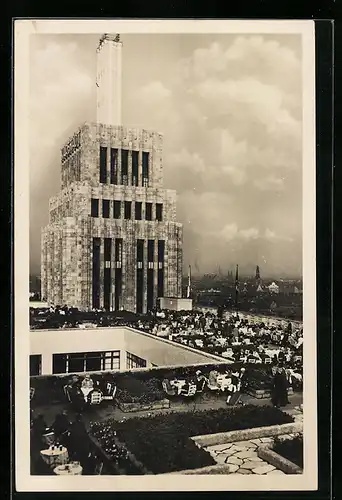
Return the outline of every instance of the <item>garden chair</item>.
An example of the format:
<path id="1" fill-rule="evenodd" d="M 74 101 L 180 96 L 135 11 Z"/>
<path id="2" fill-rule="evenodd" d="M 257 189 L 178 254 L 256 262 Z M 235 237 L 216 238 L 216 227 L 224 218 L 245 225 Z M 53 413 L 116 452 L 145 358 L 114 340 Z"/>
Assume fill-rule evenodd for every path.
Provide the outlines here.
<path id="1" fill-rule="evenodd" d="M 263 358 L 265 359 L 263 360 L 265 364 L 271 364 L 272 363 L 272 359 L 268 357 L 265 357 L 267 358 Z"/>
<path id="2" fill-rule="evenodd" d="M 190 383 L 187 390 L 183 392 L 183 390 L 181 391 L 181 395 L 187 397 L 191 397 L 195 396 L 195 395 L 197 391 L 197 386 L 195 384 L 191 383 Z"/>
<path id="3" fill-rule="evenodd" d="M 168 379 L 164 379 L 162 382 L 162 386 L 165 393 L 169 396 L 175 396 L 177 392 L 176 388 L 171 386 L 170 382 Z"/>
<path id="4" fill-rule="evenodd" d="M 201 379 L 198 383 L 197 388 L 197 393 L 202 393 L 204 390 L 205 385 L 207 384 L 207 381 L 204 377 L 202 381 Z"/>
<path id="5" fill-rule="evenodd" d="M 98 463 L 95 467 L 94 474 L 97 475 L 101 475 L 103 470 L 103 466 L 104 466 L 103 462 Z"/>
<path id="6" fill-rule="evenodd" d="M 97 405 L 101 403 L 103 399 L 103 396 L 101 391 L 94 389 L 89 395 L 89 401 L 90 405 Z"/>
<path id="7" fill-rule="evenodd" d="M 106 386 L 107 395 L 102 395 L 103 400 L 110 400 L 114 399 L 117 391 L 117 386 L 113 385 L 115 384 L 107 383 Z"/>
<path id="8" fill-rule="evenodd" d="M 72 401 L 70 394 L 70 389 L 68 385 L 64 385 L 66 386 L 63 386 L 63 390 L 66 397 L 69 403 L 73 402 Z"/>
<path id="9" fill-rule="evenodd" d="M 256 363 L 256 359 L 254 358 L 248 358 L 248 363 L 255 364 Z"/>

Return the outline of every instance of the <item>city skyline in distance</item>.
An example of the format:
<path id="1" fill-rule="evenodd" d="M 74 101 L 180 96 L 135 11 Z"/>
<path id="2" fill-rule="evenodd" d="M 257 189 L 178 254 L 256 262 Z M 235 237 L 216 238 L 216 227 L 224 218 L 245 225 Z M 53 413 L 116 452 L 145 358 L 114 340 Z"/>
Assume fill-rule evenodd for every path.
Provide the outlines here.
<path id="1" fill-rule="evenodd" d="M 179 193 L 177 219 L 184 223 L 184 275 L 190 263 L 195 273 L 195 262 L 201 274 L 216 272 L 219 264 L 224 273 L 238 262 L 241 273 L 250 274 L 258 262 L 265 277 L 301 276 L 302 233 L 301 222 L 301 118 L 300 37 L 291 35 L 243 36 L 229 35 L 124 35 L 125 57 L 123 64 L 123 125 L 159 130 L 164 136 L 165 184 Z M 31 110 L 33 114 L 31 142 L 31 273 L 39 271 L 40 230 L 48 215 L 48 198 L 59 190 L 59 149 L 70 130 L 95 117 L 96 105 L 95 59 L 98 35 L 50 36 L 33 34 L 31 82 Z M 279 58 L 279 49 L 283 55 L 282 64 L 274 62 L 266 72 L 274 52 Z M 285 68 L 292 67 L 292 78 L 281 79 Z M 264 110 L 266 101 L 270 109 Z"/>

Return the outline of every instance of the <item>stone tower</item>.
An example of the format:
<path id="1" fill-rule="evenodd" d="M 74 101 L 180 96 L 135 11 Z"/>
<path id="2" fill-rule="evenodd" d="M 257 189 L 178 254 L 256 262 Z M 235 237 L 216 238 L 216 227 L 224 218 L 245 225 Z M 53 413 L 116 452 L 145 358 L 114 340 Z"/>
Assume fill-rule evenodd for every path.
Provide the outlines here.
<path id="1" fill-rule="evenodd" d="M 42 231 L 41 273 L 42 283 L 42 298 L 53 304 L 74 306 L 84 310 L 98 309 L 113 310 L 123 309 L 142 314 L 156 306 L 157 297 L 182 297 L 182 261 L 183 227 L 176 219 L 176 192 L 163 188 L 162 137 L 159 133 L 142 129 L 129 128 L 121 126 L 121 60 L 122 44 L 119 36 L 104 35 L 101 39 L 97 51 L 97 123 L 84 123 L 69 139 L 61 149 L 61 192 L 50 200 L 49 223 Z"/>

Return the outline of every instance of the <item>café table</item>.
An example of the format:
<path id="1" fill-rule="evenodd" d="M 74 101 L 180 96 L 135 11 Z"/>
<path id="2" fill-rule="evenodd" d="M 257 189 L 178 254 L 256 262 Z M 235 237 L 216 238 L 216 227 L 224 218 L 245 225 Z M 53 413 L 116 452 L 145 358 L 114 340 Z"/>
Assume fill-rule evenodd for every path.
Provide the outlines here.
<path id="1" fill-rule="evenodd" d="M 78 464 L 68 463 L 70 464 L 59 465 L 55 467 L 53 472 L 57 475 L 82 475 L 83 469 L 81 465 L 77 463 Z"/>
<path id="2" fill-rule="evenodd" d="M 226 390 L 231 383 L 231 376 L 228 374 L 222 374 L 224 375 L 219 375 L 217 378 L 217 384 L 222 392 Z"/>
<path id="3" fill-rule="evenodd" d="M 186 384 L 186 380 L 181 380 L 175 379 L 170 381 L 170 385 L 176 388 L 179 396 L 179 393 L 180 395 L 182 389 Z"/>
<path id="4" fill-rule="evenodd" d="M 87 398 L 89 394 L 93 389 L 94 388 L 86 387 L 81 387 L 81 390 L 84 396 L 85 401 L 87 402 Z"/>
<path id="5" fill-rule="evenodd" d="M 63 446 L 55 446 L 53 447 L 51 446 L 47 449 L 39 451 L 42 457 L 45 462 L 46 463 L 51 466 L 61 465 L 66 464 L 69 458 L 67 448 Z"/>

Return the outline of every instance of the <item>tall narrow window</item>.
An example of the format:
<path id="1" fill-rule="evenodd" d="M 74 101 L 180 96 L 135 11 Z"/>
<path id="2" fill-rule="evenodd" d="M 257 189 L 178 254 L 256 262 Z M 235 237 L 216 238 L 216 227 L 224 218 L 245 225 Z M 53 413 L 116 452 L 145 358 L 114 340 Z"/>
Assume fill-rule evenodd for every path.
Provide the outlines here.
<path id="1" fill-rule="evenodd" d="M 142 155 L 142 172 L 143 186 L 146 187 L 148 186 L 149 172 L 149 153 L 147 152 L 143 152 Z"/>
<path id="2" fill-rule="evenodd" d="M 152 219 L 152 203 L 146 203 L 145 210 L 145 217 L 147 221 L 151 221 Z"/>
<path id="3" fill-rule="evenodd" d="M 137 151 L 132 151 L 132 186 L 138 186 L 138 170 L 139 152 Z"/>
<path id="4" fill-rule="evenodd" d="M 116 185 L 118 182 L 118 177 L 117 179 L 118 173 L 118 149 L 111 148 L 110 167 L 110 183 Z"/>
<path id="5" fill-rule="evenodd" d="M 150 311 L 153 309 L 154 305 L 154 240 L 148 240 L 148 258 L 147 281 L 147 310 Z"/>
<path id="6" fill-rule="evenodd" d="M 158 221 L 162 221 L 163 217 L 163 205 L 159 203 L 157 203 L 156 206 L 156 220 Z"/>
<path id="7" fill-rule="evenodd" d="M 137 260 L 138 264 L 140 263 L 142 267 L 143 262 L 144 246 L 144 240 L 142 239 L 138 239 L 137 242 Z"/>
<path id="8" fill-rule="evenodd" d="M 163 297 L 164 295 L 164 265 L 165 245 L 165 241 L 163 240 L 158 240 L 158 274 L 157 278 L 158 284 L 158 297 Z"/>
<path id="9" fill-rule="evenodd" d="M 123 241 L 120 237 L 115 240 L 115 260 L 116 264 L 115 275 L 115 296 L 114 300 L 115 300 L 114 306 L 115 310 L 119 310 L 121 306 L 122 284 L 122 251 Z"/>
<path id="10" fill-rule="evenodd" d="M 115 219 L 120 219 L 121 217 L 121 202 L 116 200 L 114 201 L 113 210 L 113 215 Z"/>
<path id="11" fill-rule="evenodd" d="M 101 238 L 93 238 L 93 249 L 92 272 L 92 304 L 93 308 L 98 309 L 100 306 L 100 260 Z"/>
<path id="12" fill-rule="evenodd" d="M 143 269 L 144 253 L 144 240 L 138 238 L 137 243 L 137 254 L 136 289 L 136 313 L 143 313 L 143 297 L 144 293 L 143 278 L 144 273 Z"/>
<path id="13" fill-rule="evenodd" d="M 129 201 L 125 201 L 124 204 L 124 218 L 128 220 L 131 219 L 131 202 Z"/>
<path id="14" fill-rule="evenodd" d="M 148 261 L 149 263 L 153 263 L 154 261 L 154 240 L 148 240 Z"/>
<path id="15" fill-rule="evenodd" d="M 128 150 L 122 149 L 121 152 L 121 167 L 122 183 L 123 185 L 127 185 L 128 183 Z"/>
<path id="16" fill-rule="evenodd" d="M 111 250 L 112 242 L 111 238 L 104 238 L 104 281 L 103 285 L 104 291 L 104 307 L 106 311 L 110 310 L 111 300 Z"/>
<path id="17" fill-rule="evenodd" d="M 122 242 L 123 242 L 122 238 L 117 238 L 115 241 L 115 258 L 117 265 L 117 267 L 119 267 L 118 264 L 121 264 L 122 258 Z"/>
<path id="18" fill-rule="evenodd" d="M 94 217 L 98 217 L 99 215 L 99 200 L 97 199 L 91 199 L 91 216 Z"/>
<path id="19" fill-rule="evenodd" d="M 102 200 L 102 214 L 103 218 L 109 218 L 110 216 L 110 202 L 111 201 L 103 199 L 105 200 Z"/>
<path id="20" fill-rule="evenodd" d="M 141 220 L 142 218 L 142 202 L 135 202 L 135 219 L 137 220 Z"/>
<path id="21" fill-rule="evenodd" d="M 104 183 L 104 185 L 107 181 L 107 147 L 102 147 L 101 145 L 100 150 L 100 183 Z"/>

